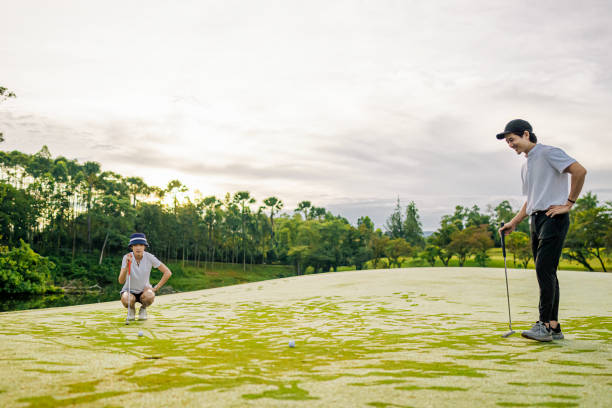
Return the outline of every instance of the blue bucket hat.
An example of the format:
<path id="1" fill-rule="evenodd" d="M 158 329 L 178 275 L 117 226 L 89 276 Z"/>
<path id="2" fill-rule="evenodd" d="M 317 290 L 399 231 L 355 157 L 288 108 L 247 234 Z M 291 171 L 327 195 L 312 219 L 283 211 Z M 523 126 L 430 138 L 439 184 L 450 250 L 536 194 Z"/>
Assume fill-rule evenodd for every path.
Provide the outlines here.
<path id="1" fill-rule="evenodd" d="M 134 245 L 138 244 L 142 244 L 148 247 L 148 243 L 146 239 L 146 237 L 144 233 L 134 233 L 130 236 L 130 240 L 128 246 L 131 250 L 131 246 Z"/>

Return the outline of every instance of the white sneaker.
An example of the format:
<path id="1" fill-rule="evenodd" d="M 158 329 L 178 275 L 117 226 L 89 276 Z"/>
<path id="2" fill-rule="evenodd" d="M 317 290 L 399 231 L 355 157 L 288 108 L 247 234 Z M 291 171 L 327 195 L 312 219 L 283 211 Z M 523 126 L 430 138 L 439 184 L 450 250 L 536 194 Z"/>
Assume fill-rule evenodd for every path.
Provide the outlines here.
<path id="1" fill-rule="evenodd" d="M 127 320 L 135 320 L 135 309 L 133 308 L 129 308 L 128 306 Z"/>
<path id="2" fill-rule="evenodd" d="M 146 308 L 141 306 L 139 310 L 139 317 L 138 315 L 139 320 L 147 320 L 147 313 Z"/>

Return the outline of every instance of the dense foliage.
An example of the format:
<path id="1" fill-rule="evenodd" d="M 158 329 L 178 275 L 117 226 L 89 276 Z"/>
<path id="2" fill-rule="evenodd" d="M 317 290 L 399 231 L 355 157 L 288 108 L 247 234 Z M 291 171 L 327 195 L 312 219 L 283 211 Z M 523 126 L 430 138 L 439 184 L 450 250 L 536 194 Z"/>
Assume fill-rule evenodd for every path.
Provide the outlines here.
<path id="1" fill-rule="evenodd" d="M 12 295 L 25 293 L 34 294 L 41 294 L 56 290 L 52 284 L 51 271 L 55 266 L 50 260 L 35 253 L 28 244 L 21 241 L 19 246 L 9 250 L 7 247 L 0 247 L 0 294 L 5 295 Z"/>

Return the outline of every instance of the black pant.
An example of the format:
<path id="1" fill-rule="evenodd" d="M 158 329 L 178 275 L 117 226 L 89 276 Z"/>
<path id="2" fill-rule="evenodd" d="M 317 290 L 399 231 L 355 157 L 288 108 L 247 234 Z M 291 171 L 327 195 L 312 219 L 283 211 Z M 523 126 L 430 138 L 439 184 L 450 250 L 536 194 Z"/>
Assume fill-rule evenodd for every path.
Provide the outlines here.
<path id="1" fill-rule="evenodd" d="M 539 320 L 543 322 L 558 321 L 559 297 L 560 297 L 559 286 L 556 272 L 562 251 L 564 242 L 570 223 L 568 213 L 550 217 L 546 216 L 545 212 L 538 212 L 531 215 L 531 243 L 536 269 L 536 273 L 540 290 L 539 313 Z"/>

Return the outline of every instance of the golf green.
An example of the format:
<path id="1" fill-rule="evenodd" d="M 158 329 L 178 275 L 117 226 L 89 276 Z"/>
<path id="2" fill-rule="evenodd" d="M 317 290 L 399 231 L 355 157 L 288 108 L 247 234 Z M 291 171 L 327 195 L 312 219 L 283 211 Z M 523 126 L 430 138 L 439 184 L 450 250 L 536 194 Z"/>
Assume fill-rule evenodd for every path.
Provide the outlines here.
<path id="1" fill-rule="evenodd" d="M 538 344 L 519 335 L 537 319 L 538 288 L 534 271 L 510 270 L 509 279 L 514 336 L 501 338 L 509 330 L 503 269 L 465 268 L 420 268 L 342 272 L 287 278 L 159 297 L 149 311 L 149 320 L 125 325 L 125 310 L 116 302 L 0 314 L 0 406 L 20 407 L 83 406 L 99 407 L 142 406 L 177 406 L 426 407 L 501 406 L 602 407 L 612 405 L 612 274 L 560 271 L 561 301 L 560 317 L 566 340 Z M 295 348 L 288 347 L 290 339 L 295 341 Z"/>

